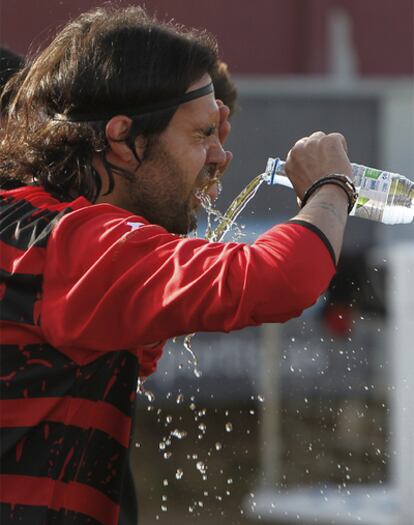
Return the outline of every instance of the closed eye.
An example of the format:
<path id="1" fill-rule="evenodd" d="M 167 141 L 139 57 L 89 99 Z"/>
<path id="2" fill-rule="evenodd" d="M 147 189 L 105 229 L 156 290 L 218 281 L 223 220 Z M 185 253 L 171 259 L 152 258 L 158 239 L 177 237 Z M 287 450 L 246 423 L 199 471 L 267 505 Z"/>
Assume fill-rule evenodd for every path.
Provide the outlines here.
<path id="1" fill-rule="evenodd" d="M 204 128 L 203 128 L 199 130 L 200 134 L 201 134 L 206 137 L 209 137 L 215 134 L 217 129 L 217 126 L 215 125 L 211 125 Z"/>

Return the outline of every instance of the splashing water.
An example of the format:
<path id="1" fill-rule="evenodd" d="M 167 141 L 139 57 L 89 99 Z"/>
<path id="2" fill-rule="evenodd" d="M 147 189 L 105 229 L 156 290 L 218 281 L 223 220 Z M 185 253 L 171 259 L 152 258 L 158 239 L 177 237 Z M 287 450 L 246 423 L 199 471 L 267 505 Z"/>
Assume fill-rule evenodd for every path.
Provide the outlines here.
<path id="1" fill-rule="evenodd" d="M 200 200 L 203 207 L 207 214 L 207 225 L 204 237 L 211 242 L 221 242 L 225 236 L 229 231 L 233 231 L 233 241 L 239 240 L 244 235 L 241 228 L 236 223 L 236 219 L 245 208 L 250 200 L 255 196 L 260 186 L 266 179 L 266 174 L 260 174 L 255 177 L 239 194 L 232 202 L 224 214 L 214 208 L 211 200 L 207 193 L 208 186 L 215 181 L 219 186 L 221 192 L 221 185 L 219 180 L 211 181 L 207 187 L 202 188 L 196 195 Z M 194 373 L 197 378 L 200 378 L 202 374 L 198 367 L 198 359 L 191 346 L 191 341 L 195 334 L 194 333 L 186 336 L 183 343 L 185 349 L 190 353 L 194 367 Z M 212 226 L 212 220 L 219 222 L 214 230 Z"/>
<path id="2" fill-rule="evenodd" d="M 212 230 L 210 235 L 208 237 L 206 231 L 206 238 L 212 242 L 220 242 L 230 230 L 236 228 L 236 236 L 238 231 L 241 232 L 240 228 L 235 224 L 236 219 L 245 208 L 248 203 L 256 194 L 260 186 L 265 180 L 265 174 L 260 174 L 251 181 L 247 185 L 232 202 L 223 215 L 215 210 L 213 210 L 215 216 L 219 215 L 219 222 L 216 228 Z"/>
<path id="3" fill-rule="evenodd" d="M 244 209 L 250 200 L 256 195 L 257 191 L 261 185 L 266 179 L 266 174 L 260 174 L 247 184 L 247 185 L 231 203 L 224 214 L 214 208 L 210 198 L 206 192 L 207 188 L 203 188 L 197 195 L 200 200 L 203 207 L 207 214 L 207 226 L 204 237 L 211 242 L 220 242 L 230 230 L 233 230 L 233 239 L 237 240 L 243 236 L 241 229 L 235 222 L 237 218 Z M 214 230 L 212 226 L 212 218 L 219 223 Z"/>
<path id="4" fill-rule="evenodd" d="M 242 230 L 234 221 L 230 224 L 225 216 L 218 210 L 213 207 L 213 204 L 209 196 L 206 193 L 200 192 L 196 194 L 200 200 L 203 208 L 207 215 L 207 226 L 204 234 L 204 238 L 211 242 L 220 242 L 229 229 L 233 229 L 233 239 L 236 240 L 240 239 L 243 235 Z M 220 230 L 218 233 L 217 230 L 222 224 L 228 225 L 228 228 L 224 228 L 222 235 Z M 218 223 L 217 227 L 214 229 L 212 225 L 213 221 Z M 221 237 L 217 237 L 217 232 L 220 236 Z"/>
<path id="5" fill-rule="evenodd" d="M 138 377 L 137 384 L 136 393 L 145 396 L 149 402 L 149 403 L 153 403 L 155 399 L 155 395 L 150 391 L 145 389 L 143 385 L 144 385 L 144 380 L 140 377 Z"/>
<path id="6" fill-rule="evenodd" d="M 184 337 L 183 345 L 187 352 L 190 354 L 192 361 L 194 369 L 194 373 L 197 378 L 200 378 L 202 374 L 198 367 L 199 364 L 198 359 L 196 355 L 192 349 L 191 342 L 195 334 L 194 333 L 188 335 Z"/>

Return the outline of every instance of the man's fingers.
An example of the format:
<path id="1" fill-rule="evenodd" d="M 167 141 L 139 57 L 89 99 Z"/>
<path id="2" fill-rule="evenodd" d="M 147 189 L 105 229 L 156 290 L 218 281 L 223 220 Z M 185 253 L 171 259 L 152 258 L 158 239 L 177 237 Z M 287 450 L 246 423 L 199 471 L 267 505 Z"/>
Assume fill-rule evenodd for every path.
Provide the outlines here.
<path id="1" fill-rule="evenodd" d="M 294 144 L 295 149 L 304 147 L 309 144 L 315 141 L 322 141 L 320 140 L 328 141 L 324 143 L 329 143 L 330 141 L 335 142 L 340 142 L 346 152 L 348 153 L 348 146 L 345 138 L 342 134 L 337 132 L 331 133 L 327 135 L 327 134 L 321 131 L 316 131 L 310 135 L 302 138 Z"/>
<path id="2" fill-rule="evenodd" d="M 217 99 L 217 103 L 219 107 L 220 119 L 218 133 L 219 139 L 222 145 L 223 145 L 227 138 L 230 132 L 231 128 L 230 121 L 229 123 L 228 119 L 230 112 L 229 108 L 225 105 L 224 105 L 222 101 L 218 100 Z"/>
<path id="3" fill-rule="evenodd" d="M 342 144 L 344 148 L 344 149 L 348 154 L 348 146 L 345 137 L 340 133 L 334 132 L 336 133 L 333 133 L 329 134 L 329 137 L 331 137 L 336 140 L 339 140 Z"/>
<path id="4" fill-rule="evenodd" d="M 317 131 L 313 133 L 312 133 L 309 138 L 315 138 L 313 139 L 321 138 L 327 135 L 323 132 L 321 131 Z"/>

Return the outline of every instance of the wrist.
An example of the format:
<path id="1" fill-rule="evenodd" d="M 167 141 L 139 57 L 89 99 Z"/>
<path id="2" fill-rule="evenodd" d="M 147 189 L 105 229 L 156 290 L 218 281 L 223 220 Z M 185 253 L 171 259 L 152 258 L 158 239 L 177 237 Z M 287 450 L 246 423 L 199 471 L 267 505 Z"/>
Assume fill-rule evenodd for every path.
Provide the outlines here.
<path id="1" fill-rule="evenodd" d="M 338 188 L 348 200 L 348 214 L 351 212 L 358 198 L 358 194 L 355 187 L 350 178 L 345 175 L 335 173 L 317 180 L 306 190 L 301 203 L 301 208 L 303 208 L 311 197 L 322 188 L 329 186 Z"/>
<path id="2" fill-rule="evenodd" d="M 312 202 L 317 202 L 321 201 L 328 202 L 332 203 L 335 207 L 343 206 L 348 214 L 349 201 L 348 197 L 344 191 L 340 187 L 333 184 L 324 184 L 316 189 L 310 196 L 303 207 Z"/>

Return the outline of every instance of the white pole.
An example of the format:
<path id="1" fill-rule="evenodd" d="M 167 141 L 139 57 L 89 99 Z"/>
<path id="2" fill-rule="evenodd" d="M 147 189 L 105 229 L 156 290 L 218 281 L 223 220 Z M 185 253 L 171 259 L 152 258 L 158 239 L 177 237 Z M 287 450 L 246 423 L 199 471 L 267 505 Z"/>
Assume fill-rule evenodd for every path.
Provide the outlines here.
<path id="1" fill-rule="evenodd" d="M 279 394 L 280 388 L 278 373 L 280 362 L 279 340 L 280 326 L 276 324 L 264 324 L 261 330 L 261 391 L 264 395 L 264 400 L 261 406 L 260 420 L 261 454 L 261 471 L 263 474 L 263 478 L 259 484 L 264 488 L 276 488 L 281 476 L 280 464 L 280 398 Z"/>
<path id="2" fill-rule="evenodd" d="M 389 326 L 389 349 L 393 366 L 393 377 L 391 403 L 392 412 L 391 421 L 391 459 L 392 470 L 391 474 L 401 503 L 400 525 L 414 525 L 414 519 L 414 247 L 413 243 L 390 246 L 388 285 L 388 303 L 390 307 Z"/>

